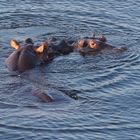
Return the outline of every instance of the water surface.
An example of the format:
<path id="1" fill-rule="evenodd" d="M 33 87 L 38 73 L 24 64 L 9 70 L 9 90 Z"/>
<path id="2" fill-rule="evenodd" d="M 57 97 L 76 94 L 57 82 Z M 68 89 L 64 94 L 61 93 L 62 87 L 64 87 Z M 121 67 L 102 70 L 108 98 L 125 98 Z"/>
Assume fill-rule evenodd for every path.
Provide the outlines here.
<path id="1" fill-rule="evenodd" d="M 13 140 L 26 139 L 35 139 L 39 140 L 48 139 L 63 139 L 72 140 L 87 139 L 91 140 L 95 139 L 108 140 L 112 139 L 119 140 L 136 140 L 140 139 L 140 46 L 140 20 L 139 9 L 140 5 L 139 0 L 109 0 L 111 1 L 103 0 L 68 0 L 70 1 L 62 0 L 52 0 L 48 1 L 44 0 L 39 1 L 33 0 L 27 0 L 21 1 L 15 0 L 11 1 L 0 0 L 0 68 L 0 118 L 0 139 L 4 140 L 7 139 Z M 30 70 L 20 75 L 9 72 L 4 64 L 5 58 L 13 51 L 9 46 L 9 42 L 13 37 L 20 41 L 31 36 L 36 43 L 42 41 L 51 36 L 57 37 L 61 39 L 66 38 L 70 38 L 74 39 L 91 35 L 94 30 L 98 34 L 105 34 L 109 43 L 117 47 L 127 47 L 127 51 L 120 54 L 99 54 L 95 56 L 89 56 L 83 57 L 75 52 L 65 56 L 58 57 L 46 66 L 41 66 Z M 57 100 L 51 103 L 42 103 L 33 95 L 34 89 L 40 88 Z M 80 98 L 76 100 L 66 95 L 76 95 Z"/>

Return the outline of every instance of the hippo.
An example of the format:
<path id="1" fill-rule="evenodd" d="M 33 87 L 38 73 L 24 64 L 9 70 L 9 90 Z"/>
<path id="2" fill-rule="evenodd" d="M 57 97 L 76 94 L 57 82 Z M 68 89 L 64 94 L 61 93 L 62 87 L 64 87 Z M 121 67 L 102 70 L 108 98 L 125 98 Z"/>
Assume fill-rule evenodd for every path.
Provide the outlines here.
<path id="1" fill-rule="evenodd" d="M 123 47 L 121 48 L 117 48 L 107 43 L 106 44 L 107 40 L 106 37 L 102 35 L 101 37 L 96 37 L 95 34 L 95 32 L 92 37 L 80 39 L 79 40 L 75 42 L 74 47 L 75 50 L 79 52 L 83 55 L 88 54 L 96 54 L 102 51 L 103 50 L 113 50 L 117 52 L 122 52 L 126 50 L 127 49 Z"/>
<path id="2" fill-rule="evenodd" d="M 19 71 L 21 72 L 34 67 L 37 65 L 45 64 L 49 62 L 55 58 L 55 56 L 61 55 L 65 55 L 68 54 L 73 51 L 73 47 L 68 44 L 65 40 L 63 40 L 58 43 L 57 41 L 51 40 L 43 42 L 39 45 L 37 45 L 35 46 L 31 38 L 27 38 L 24 43 L 21 44 L 19 43 L 14 39 L 10 41 L 10 46 L 16 50 L 6 59 L 5 63 L 8 69 L 12 71 Z"/>
<path id="3" fill-rule="evenodd" d="M 5 63 L 8 69 L 12 71 L 17 71 L 22 72 L 28 69 L 30 69 L 41 63 L 41 61 L 43 61 L 41 57 L 38 56 L 41 54 L 42 54 L 46 46 L 43 44 L 39 45 L 41 46 L 34 47 L 34 45 L 31 39 L 28 39 L 26 40 L 24 45 L 22 46 L 14 39 L 10 41 L 10 43 L 11 47 L 15 49 L 15 51 L 11 53 L 9 57 L 5 60 Z"/>
<path id="4" fill-rule="evenodd" d="M 14 39 L 10 41 L 10 44 L 12 48 L 17 49 L 6 59 L 5 63 L 9 70 L 16 71 L 16 70 L 21 72 L 34 67 L 41 64 L 47 63 L 54 59 L 55 57 L 56 56 L 61 55 L 65 55 L 70 53 L 76 50 L 76 51 L 81 52 L 79 53 L 83 55 L 88 54 L 96 54 L 106 49 L 110 50 L 114 50 L 118 52 L 122 52 L 127 49 L 125 48 L 117 48 L 107 43 L 106 44 L 107 40 L 106 37 L 102 35 L 101 37 L 96 37 L 94 32 L 93 37 L 91 37 L 80 39 L 77 41 L 72 41 L 72 43 L 67 42 L 69 41 L 63 40 L 58 42 L 58 40 L 53 38 L 46 41 L 39 45 L 35 46 L 31 38 L 26 39 L 23 45 L 20 44 L 15 40 Z"/>
<path id="5" fill-rule="evenodd" d="M 51 52 L 52 53 L 56 56 L 61 55 L 66 55 L 72 52 L 73 52 L 73 46 L 67 42 L 67 41 L 63 39 L 64 40 L 59 41 L 55 38 L 49 38 L 51 39 L 47 39 L 49 40 L 45 42 L 49 47 L 47 48 L 50 48 Z"/>

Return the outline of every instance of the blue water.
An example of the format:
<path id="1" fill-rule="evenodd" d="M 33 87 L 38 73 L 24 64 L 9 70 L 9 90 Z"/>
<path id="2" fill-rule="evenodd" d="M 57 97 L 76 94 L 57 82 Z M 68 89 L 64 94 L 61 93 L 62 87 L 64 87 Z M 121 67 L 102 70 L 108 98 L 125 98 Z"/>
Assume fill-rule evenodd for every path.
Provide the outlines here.
<path id="1" fill-rule="evenodd" d="M 56 0 L 42 0 L 38 1 L 34 0 L 0 0 L 0 80 L 0 140 L 9 140 L 33 139 L 40 140 L 46 139 L 51 140 L 59 139 L 58 140 L 115 140 L 140 140 L 140 8 L 140 4 L 139 0 L 71 0 Z M 74 52 L 68 55 L 55 58 L 52 62 L 45 66 L 36 67 L 20 75 L 14 74 L 8 71 L 4 64 L 5 58 L 13 51 L 9 46 L 10 39 L 15 38 L 20 41 L 24 40 L 25 38 L 30 37 L 37 43 L 46 39 L 51 36 L 54 36 L 61 39 L 67 38 L 74 39 L 91 35 L 94 30 L 98 34 L 104 34 L 108 39 L 108 43 L 118 47 L 125 47 L 129 50 L 119 54 L 105 53 L 94 56 L 81 57 L 78 53 Z M 39 88 L 43 90 L 55 99 L 55 102 L 49 103 L 41 103 L 33 94 L 34 90 Z M 67 95 L 73 94 L 79 97 L 75 100 Z"/>

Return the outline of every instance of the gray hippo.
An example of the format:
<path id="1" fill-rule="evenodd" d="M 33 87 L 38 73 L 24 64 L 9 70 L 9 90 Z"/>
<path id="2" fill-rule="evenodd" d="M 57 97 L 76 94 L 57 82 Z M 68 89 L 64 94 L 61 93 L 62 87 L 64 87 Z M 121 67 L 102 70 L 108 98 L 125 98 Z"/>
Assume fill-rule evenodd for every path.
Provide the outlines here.
<path id="1" fill-rule="evenodd" d="M 74 49 L 72 45 L 70 44 L 69 43 L 69 42 L 63 39 L 64 40 L 59 41 L 58 39 L 54 38 L 50 38 L 45 42 L 48 47 L 48 49 L 49 47 L 51 51 L 55 56 L 60 55 L 65 55 L 70 53 L 73 52 L 73 48 Z"/>
<path id="2" fill-rule="evenodd" d="M 27 38 L 24 43 L 20 44 L 15 40 L 14 39 L 10 41 L 10 46 L 16 50 L 6 59 L 5 63 L 8 69 L 12 71 L 17 71 L 21 72 L 34 67 L 37 65 L 38 65 L 50 62 L 52 60 L 56 57 L 55 56 L 68 54 L 73 51 L 73 47 L 68 44 L 65 40 L 59 41 L 59 44 L 58 41 L 54 41 L 54 39 L 52 40 L 46 41 L 40 44 L 35 46 L 31 38 Z"/>
<path id="3" fill-rule="evenodd" d="M 123 47 L 121 48 L 117 48 L 107 43 L 107 41 L 106 37 L 102 35 L 101 37 L 96 37 L 95 34 L 95 32 L 92 37 L 88 38 L 79 39 L 79 40 L 74 43 L 74 49 L 79 52 L 83 55 L 88 54 L 96 54 L 102 51 L 107 50 L 112 50 L 118 52 L 122 52 L 126 50 L 127 49 Z"/>
<path id="4" fill-rule="evenodd" d="M 43 52 L 46 46 L 43 44 L 39 45 L 41 46 L 36 47 L 35 48 L 31 39 L 27 39 L 25 42 L 25 46 L 24 44 L 23 46 L 19 44 L 16 40 L 11 40 L 10 43 L 11 47 L 15 49 L 15 51 L 10 54 L 10 55 L 5 61 L 5 63 L 8 69 L 12 71 L 17 71 L 22 72 L 28 69 L 30 69 L 41 63 L 41 62 L 43 58 L 39 57 Z"/>

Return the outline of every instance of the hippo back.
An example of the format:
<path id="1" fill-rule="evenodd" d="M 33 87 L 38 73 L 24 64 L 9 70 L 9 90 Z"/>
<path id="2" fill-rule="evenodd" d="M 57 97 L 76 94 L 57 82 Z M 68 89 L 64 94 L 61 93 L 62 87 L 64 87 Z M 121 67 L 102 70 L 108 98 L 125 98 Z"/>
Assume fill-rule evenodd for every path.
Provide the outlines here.
<path id="1" fill-rule="evenodd" d="M 24 70 L 29 69 L 35 67 L 39 62 L 38 58 L 35 52 L 33 51 L 32 46 L 27 46 L 23 48 L 22 49 L 20 53 L 20 55 L 18 61 L 18 71 L 26 71 Z"/>
<path id="2" fill-rule="evenodd" d="M 16 71 L 18 68 L 18 61 L 20 53 L 20 51 L 19 50 L 15 50 L 6 60 L 5 63 L 7 67 L 10 71 Z"/>

